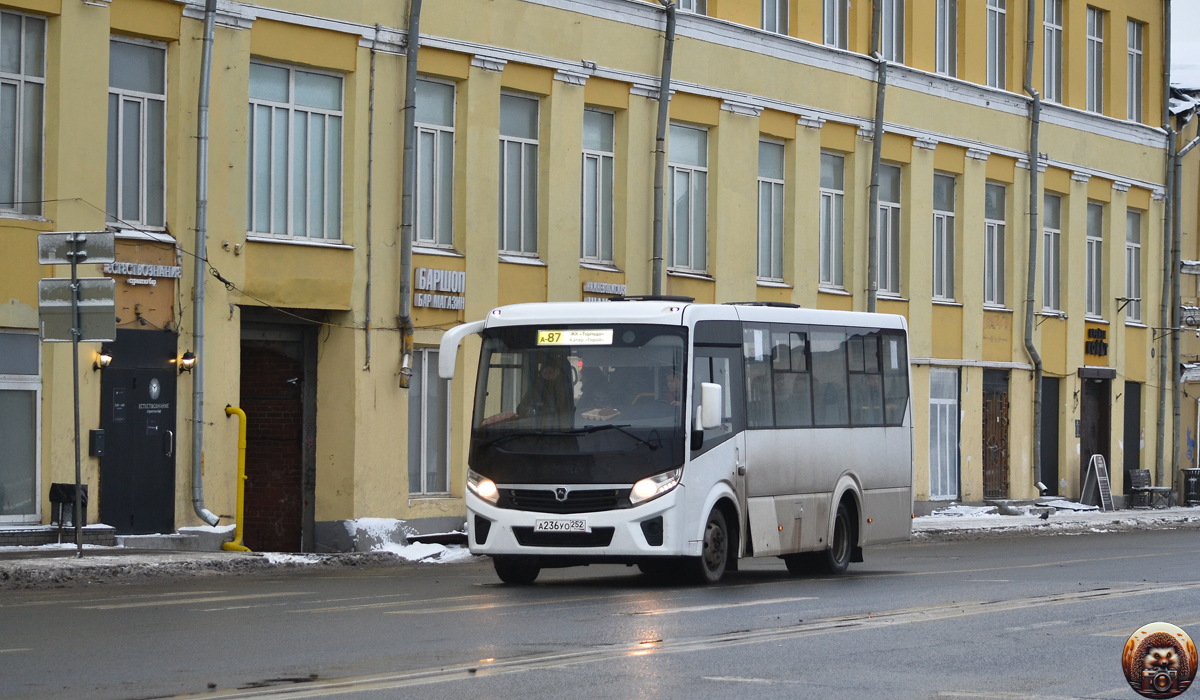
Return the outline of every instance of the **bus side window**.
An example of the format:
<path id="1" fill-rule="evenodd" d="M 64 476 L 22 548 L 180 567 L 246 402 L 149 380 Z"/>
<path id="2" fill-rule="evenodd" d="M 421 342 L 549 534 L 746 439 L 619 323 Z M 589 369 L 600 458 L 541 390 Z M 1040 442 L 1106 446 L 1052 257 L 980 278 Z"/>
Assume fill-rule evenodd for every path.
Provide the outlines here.
<path id="1" fill-rule="evenodd" d="M 909 396 L 908 371 L 908 361 L 904 334 L 897 332 L 889 332 L 882 336 L 882 351 L 881 362 L 883 370 L 885 405 L 885 421 L 888 426 L 902 426 Z"/>
<path id="2" fill-rule="evenodd" d="M 774 410 L 775 426 L 781 428 L 812 426 L 811 393 L 811 379 L 808 373 L 807 346 L 808 333 L 797 331 L 792 326 L 772 325 Z"/>
<path id="3" fill-rule="evenodd" d="M 810 353 L 813 383 L 814 423 L 818 426 L 846 426 L 850 424 L 849 417 L 847 375 L 847 349 L 846 336 L 842 329 L 810 327 Z"/>
<path id="4" fill-rule="evenodd" d="M 773 428 L 774 422 L 772 399 L 771 374 L 772 350 L 770 346 L 770 330 L 765 324 L 757 325 L 745 324 L 743 330 L 743 352 L 745 363 L 745 371 L 748 427 L 753 428 Z"/>
<path id="5" fill-rule="evenodd" d="M 852 331 L 848 341 L 849 357 L 849 381 L 851 421 L 854 426 L 882 426 L 884 421 L 884 405 L 882 380 L 879 363 L 879 332 Z"/>

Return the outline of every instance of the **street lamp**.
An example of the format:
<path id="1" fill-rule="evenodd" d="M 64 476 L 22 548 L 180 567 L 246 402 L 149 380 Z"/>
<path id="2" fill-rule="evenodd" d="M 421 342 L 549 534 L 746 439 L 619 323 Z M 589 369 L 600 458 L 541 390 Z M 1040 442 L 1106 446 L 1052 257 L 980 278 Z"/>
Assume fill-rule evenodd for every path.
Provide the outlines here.
<path id="1" fill-rule="evenodd" d="M 98 354 L 96 359 L 93 364 L 93 370 L 96 371 L 106 369 L 111 364 L 113 357 L 111 351 L 103 348 Z"/>
<path id="2" fill-rule="evenodd" d="M 192 351 L 188 350 L 182 356 L 179 363 L 179 373 L 188 372 L 192 371 L 196 361 L 196 358 Z"/>

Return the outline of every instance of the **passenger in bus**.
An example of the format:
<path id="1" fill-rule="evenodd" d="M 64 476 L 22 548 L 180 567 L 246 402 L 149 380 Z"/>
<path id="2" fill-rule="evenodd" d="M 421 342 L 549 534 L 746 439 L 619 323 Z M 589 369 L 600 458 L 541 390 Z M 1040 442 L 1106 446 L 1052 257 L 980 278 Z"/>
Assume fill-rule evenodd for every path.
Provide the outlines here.
<path id="1" fill-rule="evenodd" d="M 556 429 L 572 428 L 574 409 L 571 383 L 567 381 L 562 361 L 557 358 L 549 357 L 544 359 L 535 380 L 517 407 L 516 413 L 519 418 L 530 418 L 536 427 Z"/>
<path id="2" fill-rule="evenodd" d="M 582 417 L 592 420 L 606 420 L 620 412 L 614 409 L 615 400 L 606 371 L 598 366 L 591 366 L 581 369 L 582 392 L 577 403 L 577 407 Z"/>

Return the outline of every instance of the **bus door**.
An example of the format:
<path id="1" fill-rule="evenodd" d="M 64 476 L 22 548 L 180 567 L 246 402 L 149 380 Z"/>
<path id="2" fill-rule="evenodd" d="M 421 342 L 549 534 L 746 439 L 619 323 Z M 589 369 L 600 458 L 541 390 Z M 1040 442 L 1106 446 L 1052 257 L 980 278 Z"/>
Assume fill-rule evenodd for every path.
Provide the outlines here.
<path id="1" fill-rule="evenodd" d="M 745 514 L 745 466 L 746 462 L 745 425 L 742 379 L 742 359 L 740 347 L 699 346 L 695 347 L 691 374 L 693 421 L 698 412 L 701 382 L 721 384 L 724 405 L 722 424 L 716 428 L 703 431 L 703 441 L 698 444 L 693 442 L 691 446 L 700 448 L 691 450 L 691 469 L 703 472 L 700 483 L 730 482 L 737 496 L 741 513 Z M 742 526 L 739 531 L 746 532 Z"/>

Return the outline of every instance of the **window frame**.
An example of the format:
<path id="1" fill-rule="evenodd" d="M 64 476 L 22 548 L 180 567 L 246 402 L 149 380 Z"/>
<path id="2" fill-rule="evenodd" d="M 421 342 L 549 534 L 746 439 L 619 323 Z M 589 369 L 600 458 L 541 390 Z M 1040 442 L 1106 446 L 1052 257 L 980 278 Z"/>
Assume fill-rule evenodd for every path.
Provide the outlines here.
<path id="1" fill-rule="evenodd" d="M 1046 192 L 1043 195 L 1043 213 L 1045 209 L 1045 202 L 1047 197 L 1054 197 L 1058 199 L 1060 216 L 1058 228 L 1048 227 L 1044 214 L 1042 218 L 1043 285 L 1042 308 L 1045 312 L 1061 313 L 1061 240 L 1062 233 L 1061 224 L 1062 195 Z M 1051 266 L 1051 252 L 1053 252 L 1053 266 Z"/>
<path id="2" fill-rule="evenodd" d="M 668 270 L 703 275 L 708 275 L 708 263 L 707 247 L 709 238 L 707 225 L 708 197 L 710 131 L 709 127 L 676 122 L 671 122 L 669 126 L 691 129 L 703 132 L 705 143 L 705 166 L 696 166 L 672 161 L 669 142 L 667 149 L 667 221 L 668 227 L 667 246 Z M 687 262 L 681 265 L 676 259 L 677 222 L 674 208 L 676 174 L 682 170 L 689 173 L 688 210 L 688 225 L 687 229 L 688 245 Z M 696 179 L 693 175 L 698 172 L 704 174 L 704 240 L 703 265 L 696 266 L 695 208 Z"/>
<path id="3" fill-rule="evenodd" d="M 345 74 L 330 70 L 253 58 L 249 63 L 288 70 L 289 100 L 287 104 L 247 96 L 251 114 L 255 113 L 254 106 L 261 106 L 286 110 L 288 129 L 287 140 L 286 233 L 274 233 L 254 230 L 255 199 L 253 162 L 255 154 L 253 144 L 248 148 L 248 190 L 247 235 L 249 239 L 296 241 L 319 245 L 324 244 L 341 245 L 344 239 L 343 230 L 345 219 L 344 193 L 345 183 L 345 153 L 347 112 L 346 107 Z M 328 207 L 333 201 L 337 202 L 338 210 L 335 237 L 309 235 L 308 221 L 311 217 L 308 202 L 311 198 L 306 187 L 305 218 L 305 235 L 295 235 L 294 214 L 294 123 L 297 110 L 324 116 L 326 125 L 325 156 L 329 156 L 328 133 L 328 117 L 335 116 L 342 119 L 337 150 L 339 183 L 331 189 L 328 182 L 329 161 L 324 162 L 326 172 L 322 173 L 322 184 L 325 189 L 324 204 L 323 231 L 328 230 Z M 334 110 L 295 104 L 295 75 L 297 71 L 337 78 L 341 86 L 340 98 L 341 110 Z M 272 224 L 274 216 L 273 205 L 274 175 L 272 171 L 268 197 L 272 210 L 269 216 Z M 248 126 L 248 138 L 253 139 L 253 123 Z M 274 140 L 274 120 L 271 129 L 272 149 Z M 270 158 L 273 172 L 275 158 Z M 311 129 L 305 132 L 311 138 Z"/>
<path id="4" fill-rule="evenodd" d="M 789 8 L 790 0 L 761 0 L 762 30 L 769 32 L 789 36 L 789 24 L 790 20 L 789 13 Z M 769 1 L 775 3 L 775 8 L 774 17 L 768 17 L 768 5 Z M 769 27 L 769 19 L 774 28 Z"/>
<path id="5" fill-rule="evenodd" d="M 932 275 L 933 287 L 932 298 L 937 301 L 955 301 L 955 212 L 953 208 L 957 202 L 957 178 L 951 174 L 938 172 L 934 174 L 935 182 L 938 177 L 951 179 L 954 192 L 951 210 L 938 209 L 934 196 L 932 240 L 933 256 Z"/>
<path id="6" fill-rule="evenodd" d="M 1126 209 L 1126 244 L 1125 248 L 1126 282 L 1125 294 L 1127 301 L 1125 308 L 1125 318 L 1126 322 L 1142 323 L 1141 306 L 1143 273 L 1142 265 L 1143 214 L 1142 210 Z M 1137 241 L 1130 241 L 1130 216 L 1137 216 Z"/>
<path id="7" fill-rule="evenodd" d="M 783 149 L 785 166 L 784 179 L 764 177 L 759 173 L 756 180 L 757 228 L 757 280 L 784 283 L 786 200 L 786 142 L 774 139 L 760 137 L 759 142 L 774 145 Z M 769 232 L 769 248 L 767 258 L 770 269 L 764 274 L 762 268 L 763 223 L 761 217 L 763 209 L 763 193 L 764 185 L 769 186 L 771 199 L 771 228 Z M 775 221 L 776 210 L 775 205 L 776 198 L 780 199 L 778 210 L 779 220 Z M 779 270 L 779 275 L 772 274 L 777 263 Z M 779 259 L 775 260 L 775 252 L 779 252 Z"/>
<path id="8" fill-rule="evenodd" d="M 986 9 L 987 14 L 986 35 L 986 84 L 991 87 L 1001 89 L 1007 89 L 1007 0 L 987 0 Z"/>
<path id="9" fill-rule="evenodd" d="M 900 186 L 900 194 L 897 202 L 884 201 L 881 191 L 876 214 L 878 223 L 877 232 L 877 294 L 893 297 L 900 297 L 902 293 L 901 275 L 902 261 L 902 230 L 903 170 L 899 165 L 883 164 L 880 166 L 894 168 L 899 172 Z"/>
<path id="10" fill-rule="evenodd" d="M 584 215 L 587 190 L 585 186 L 586 178 L 581 175 L 581 236 L 580 261 L 608 265 L 614 264 L 616 254 L 615 249 L 615 188 L 616 113 L 612 111 L 585 105 L 584 113 L 589 111 L 608 115 L 613 118 L 613 151 L 609 152 L 582 147 L 582 171 L 586 174 L 588 158 L 597 160 L 596 202 L 595 209 L 597 213 L 596 219 L 595 244 L 596 256 L 587 256 L 585 241 L 588 235 Z M 603 218 L 600 214 L 600 206 L 603 199 L 603 165 L 606 158 L 611 162 L 611 170 L 613 174 L 612 190 L 609 194 L 608 199 L 610 210 L 608 219 L 610 226 L 610 230 L 604 231 Z M 606 258 L 603 253 L 606 236 L 610 255 Z"/>
<path id="11" fill-rule="evenodd" d="M 1043 7 L 1043 96 L 1049 102 L 1062 103 L 1063 71 L 1063 0 L 1044 0 Z"/>
<path id="12" fill-rule="evenodd" d="M 501 255 L 534 258 L 539 256 L 540 210 L 540 172 L 542 168 L 540 142 L 542 123 L 541 95 L 506 90 L 501 92 L 501 97 L 508 96 L 536 102 L 536 114 L 537 138 L 516 137 L 499 134 L 500 156 L 499 171 L 500 181 L 499 211 L 499 251 Z M 521 158 L 521 194 L 518 198 L 521 208 L 518 218 L 520 228 L 517 232 L 520 249 L 514 250 L 506 248 L 506 239 L 509 232 L 506 228 L 506 212 L 507 200 L 505 189 L 506 181 L 504 176 L 508 149 L 504 146 L 510 143 L 520 144 Z M 532 232 L 524 231 L 526 199 L 524 189 L 527 182 L 525 146 L 532 146 L 534 150 L 534 179 Z M 525 238 L 527 233 L 532 235 L 532 250 L 525 250 Z"/>
<path id="13" fill-rule="evenodd" d="M 848 0 L 823 0 L 822 15 L 823 31 L 823 45 L 845 50 L 848 49 L 848 22 L 849 4 Z"/>
<path id="14" fill-rule="evenodd" d="M 1086 95 L 1086 110 L 1098 113 L 1104 113 L 1104 28 L 1107 13 L 1089 5 L 1086 9 L 1086 52 L 1087 56 Z"/>
<path id="15" fill-rule="evenodd" d="M 0 72 L 0 84 L 15 84 L 17 94 L 15 107 L 13 179 L 13 207 L 0 207 L 0 218 L 28 218 L 41 219 L 44 213 L 41 199 L 45 190 L 46 110 L 47 75 L 48 71 L 49 21 L 51 17 L 4 8 L 0 14 L 13 15 L 21 18 L 21 34 L 22 46 L 20 52 L 21 68 L 19 73 Z M 40 120 L 38 126 L 36 176 L 36 192 L 25 192 L 25 170 L 27 166 L 25 155 L 26 113 L 25 84 L 40 84 L 41 101 L 38 109 Z M 42 35 L 41 77 L 28 74 L 25 64 L 26 57 L 24 47 L 26 19 L 33 19 L 43 22 Z"/>
<path id="16" fill-rule="evenodd" d="M 167 191 L 166 162 L 167 128 L 167 97 L 169 88 L 168 61 L 168 43 L 111 34 L 109 43 L 116 42 L 157 49 L 163 51 L 163 90 L 161 94 L 149 93 L 113 87 L 110 82 L 108 96 L 118 96 L 118 116 L 116 154 L 117 161 L 116 212 L 108 212 L 108 219 L 119 226 L 158 231 L 166 231 Z M 139 152 L 138 175 L 141 191 L 139 195 L 139 215 L 132 220 L 120 216 L 124 190 L 124 182 L 121 157 L 124 119 L 125 112 L 123 108 L 127 100 L 140 102 L 139 114 L 141 121 Z M 147 144 L 148 104 L 149 100 L 157 100 L 163 103 L 162 126 L 163 185 L 161 194 L 163 217 L 163 224 L 152 224 L 147 222 L 147 210 L 149 202 L 147 178 L 148 167 Z"/>
<path id="17" fill-rule="evenodd" d="M 820 155 L 836 158 L 840 161 L 843 184 L 841 190 L 819 186 L 819 276 L 819 287 L 844 291 L 844 241 L 845 205 L 845 154 L 823 150 Z M 831 226 L 829 231 L 825 231 L 826 198 L 829 202 L 829 210 L 831 214 L 836 211 L 842 215 L 834 222 L 830 219 Z M 826 269 L 830 273 L 826 279 Z"/>
<path id="18" fill-rule="evenodd" d="M 1145 24 L 1129 18 L 1127 25 L 1127 120 L 1141 123 L 1143 119 L 1144 83 L 1144 55 L 1143 50 L 1144 44 Z"/>
<path id="19" fill-rule="evenodd" d="M 1006 290 L 1005 280 L 1006 268 L 1007 220 L 1008 192 L 1006 183 L 986 182 L 985 187 L 999 187 L 1003 189 L 1005 202 L 1005 219 L 996 219 L 987 217 L 985 208 L 984 222 L 985 226 L 984 245 L 985 252 L 984 267 L 984 305 L 999 308 L 1006 308 L 1005 294 Z"/>
<path id="20" fill-rule="evenodd" d="M 415 162 L 420 164 L 421 148 L 421 134 L 426 133 L 434 134 L 435 146 L 433 223 L 434 240 L 423 240 L 419 238 L 420 205 L 421 201 L 420 193 L 421 181 L 419 174 L 415 179 L 415 187 L 413 195 L 413 246 L 450 250 L 454 249 L 454 218 L 453 211 L 456 147 L 458 94 L 457 90 L 458 84 L 454 81 L 435 78 L 419 74 L 417 80 L 450 86 L 454 92 L 454 100 L 452 110 L 455 124 L 450 127 L 414 121 L 417 133 L 414 145 Z M 451 199 L 450 216 L 450 242 L 444 242 L 436 240 L 440 228 L 442 208 L 440 204 L 440 173 L 437 167 L 439 150 L 443 144 L 442 139 L 449 133 L 450 146 L 450 155 L 452 166 L 449 187 L 449 195 Z"/>
<path id="21" fill-rule="evenodd" d="M 1103 203 L 1088 200 L 1087 205 L 1087 216 L 1085 222 L 1085 318 L 1103 320 L 1104 310 L 1103 284 L 1104 252 L 1104 241 L 1103 232 L 1105 213 Z M 1090 224 L 1092 207 L 1100 211 L 1100 232 L 1093 232 Z"/>
<path id="22" fill-rule="evenodd" d="M 958 17 L 957 0 L 935 0 L 935 73 L 952 77 L 957 77 L 957 21 Z"/>
<path id="23" fill-rule="evenodd" d="M 904 42 L 905 22 L 905 7 L 904 0 L 879 0 L 884 3 L 881 15 L 880 48 L 880 54 L 886 61 L 897 63 L 904 63 L 905 46 Z"/>
<path id="24" fill-rule="evenodd" d="M 43 343 L 37 341 L 37 360 L 38 374 L 0 374 L 0 391 L 32 391 L 35 409 L 34 422 L 34 473 L 35 513 L 18 515 L 0 515 L 0 524 L 37 524 L 42 522 L 42 484 L 43 410 L 42 393 L 43 387 L 42 374 L 44 347 Z M 38 336 L 37 330 L 6 328 L 1 332 L 8 334 Z"/>
<path id="25" fill-rule="evenodd" d="M 409 499 L 422 498 L 444 498 L 451 497 L 452 471 L 452 420 L 454 402 L 451 387 L 452 380 L 443 380 L 437 373 L 437 362 L 430 362 L 430 355 L 437 355 L 439 347 L 419 347 L 413 349 L 414 355 L 420 355 L 421 372 L 420 411 L 418 432 L 421 440 L 419 474 L 421 487 L 419 491 L 412 491 L 411 476 L 409 472 L 408 495 Z M 445 490 L 437 491 L 427 490 L 429 473 L 428 440 L 429 392 L 425 388 L 431 376 L 436 381 L 445 383 L 443 389 L 446 403 L 445 428 Z"/>
<path id="26" fill-rule="evenodd" d="M 678 11 L 701 15 L 707 15 L 707 0 L 679 0 L 678 5 Z"/>

